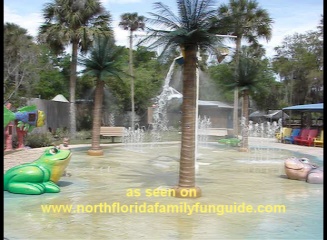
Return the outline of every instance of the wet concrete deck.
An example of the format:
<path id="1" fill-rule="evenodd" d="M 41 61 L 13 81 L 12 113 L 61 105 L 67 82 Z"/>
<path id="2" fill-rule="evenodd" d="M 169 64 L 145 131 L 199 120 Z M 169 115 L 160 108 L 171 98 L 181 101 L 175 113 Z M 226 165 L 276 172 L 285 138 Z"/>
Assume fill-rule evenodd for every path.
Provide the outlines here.
<path id="1" fill-rule="evenodd" d="M 269 138 L 249 137 L 249 146 L 252 147 L 260 146 L 263 147 L 277 148 L 284 149 L 297 152 L 314 156 L 323 159 L 323 147 L 313 147 L 303 146 L 292 144 L 287 144 L 278 142 L 273 138 Z M 4 156 L 4 172 L 10 168 L 17 165 L 24 163 L 33 161 L 37 159 L 44 151 L 46 147 L 44 148 L 40 148 L 26 149 L 13 151 L 5 155 Z M 75 148 L 85 147 L 92 146 L 89 144 L 80 144 L 76 145 L 70 145 L 70 148 L 74 149 Z M 105 147 L 107 146 L 111 146 L 111 144 L 102 144 L 101 146 Z M 114 146 L 123 145 L 118 143 Z"/>

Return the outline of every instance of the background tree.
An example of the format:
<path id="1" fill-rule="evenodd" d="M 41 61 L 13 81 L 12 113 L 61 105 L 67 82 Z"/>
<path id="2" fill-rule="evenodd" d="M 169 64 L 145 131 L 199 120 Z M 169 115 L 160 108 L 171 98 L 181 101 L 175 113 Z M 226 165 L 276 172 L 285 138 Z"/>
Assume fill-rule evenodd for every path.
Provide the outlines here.
<path id="1" fill-rule="evenodd" d="M 219 100 L 224 101 L 229 103 L 233 103 L 234 97 L 233 92 L 234 88 L 233 82 L 235 82 L 235 75 L 233 71 L 234 69 L 232 65 L 235 62 L 228 62 L 223 64 L 215 65 L 211 65 L 208 70 L 209 77 L 213 80 L 216 86 L 216 89 L 219 89 L 221 99 Z M 229 81 L 232 79 L 232 83 Z"/>
<path id="2" fill-rule="evenodd" d="M 250 103 L 251 111 L 259 110 L 268 112 L 268 110 L 275 109 L 280 109 L 285 106 L 282 101 L 283 93 L 283 84 L 277 81 L 275 74 L 268 59 L 264 58 L 259 60 L 260 62 L 260 67 L 257 78 L 262 80 L 257 82 L 254 89 L 251 93 Z M 235 80 L 234 76 L 235 66 L 234 68 L 235 61 L 231 61 L 216 65 L 210 65 L 208 71 L 209 76 L 213 81 L 215 85 L 211 88 L 216 88 L 217 92 L 219 90 L 220 101 L 231 103 L 233 102 L 233 92 L 235 84 Z"/>
<path id="3" fill-rule="evenodd" d="M 140 125 L 144 125 L 147 124 L 147 113 L 148 107 L 152 106 L 152 99 L 159 95 L 161 87 L 167 73 L 168 66 L 157 60 L 156 52 L 153 52 L 144 47 L 139 47 L 135 50 L 133 50 L 134 62 L 135 88 L 135 112 L 140 118 Z M 128 77 L 122 77 L 122 80 L 118 79 L 111 79 L 110 84 L 105 85 L 106 90 L 105 93 L 107 94 L 104 99 L 104 106 L 109 112 L 115 116 L 115 122 L 121 126 L 130 127 L 130 115 L 129 115 L 131 103 L 130 94 L 130 79 Z M 93 88 L 93 79 L 82 73 L 77 88 L 81 98 L 91 100 L 94 94 Z M 116 60 L 120 63 L 124 72 L 128 73 L 129 71 L 128 61 L 129 57 L 129 48 L 122 47 L 123 49 L 120 58 Z"/>
<path id="4" fill-rule="evenodd" d="M 70 69 L 70 130 L 71 138 L 75 138 L 76 132 L 76 111 L 75 107 L 76 83 L 77 73 L 76 75 L 78 49 L 82 52 L 87 52 L 92 42 L 93 35 L 100 32 L 111 34 L 111 31 L 108 26 L 111 20 L 111 16 L 102 6 L 100 0 L 87 0 L 83 1 L 75 0 L 53 0 L 53 2 L 45 4 L 43 11 L 43 15 L 45 22 L 39 27 L 39 42 L 48 43 L 51 48 L 56 54 L 60 54 L 64 52 L 65 46 L 71 45 L 72 51 L 72 57 Z"/>
<path id="5" fill-rule="evenodd" d="M 239 56 L 239 62 L 236 68 L 238 72 L 238 81 L 236 86 L 241 92 L 243 100 L 242 103 L 242 119 L 244 125 L 242 130 L 242 138 L 240 151 L 248 151 L 248 134 L 247 129 L 248 131 L 249 107 L 249 98 L 250 92 L 255 91 L 258 84 L 262 79 L 258 78 L 261 66 L 260 62 L 255 57 L 251 56 L 250 48 L 243 47 L 240 55 Z"/>
<path id="6" fill-rule="evenodd" d="M 23 92 L 27 94 L 31 94 L 31 90 L 30 85 L 33 81 L 37 81 L 39 77 L 38 70 L 39 72 L 39 56 L 40 50 L 37 45 L 33 42 L 33 38 L 27 34 L 27 30 L 15 24 L 11 23 L 6 23 L 4 26 L 4 56 L 6 56 L 4 59 L 4 103 L 10 100 L 14 105 L 20 96 L 23 96 L 18 92 Z"/>
<path id="7" fill-rule="evenodd" d="M 323 45 L 318 32 L 310 31 L 305 34 L 299 34 L 297 33 L 291 36 L 287 36 L 283 41 L 281 46 L 277 46 L 275 49 L 277 53 L 272 62 L 275 71 L 279 76 L 285 87 L 285 102 L 289 105 L 296 105 L 310 103 L 316 103 L 323 102 L 323 78 L 322 59 Z"/>
<path id="8" fill-rule="evenodd" d="M 234 57 L 233 61 L 228 64 L 222 64 L 216 67 L 217 68 L 211 67 L 210 72 L 211 76 L 218 84 L 219 88 L 223 89 L 223 92 L 230 92 L 236 88 L 240 90 L 243 98 L 242 105 L 242 114 L 243 120 L 249 118 L 249 96 L 257 94 L 262 96 L 263 86 L 264 86 L 263 82 L 269 83 L 273 80 L 267 76 L 263 77 L 269 72 L 266 65 L 268 60 L 262 60 L 261 58 L 265 52 L 261 49 L 256 47 L 250 46 L 243 46 L 239 54 L 239 59 L 237 64 Z M 242 130 L 242 141 L 240 151 L 248 151 L 248 136 Z M 236 83 L 234 76 L 235 71 L 237 70 L 238 80 Z M 246 130 L 248 125 L 245 125 L 242 129 Z M 229 93 L 228 98 L 232 97 Z M 246 122 L 241 123 L 246 124 Z"/>
<path id="9" fill-rule="evenodd" d="M 157 29 L 148 26 L 149 35 L 140 44 L 153 40 L 150 44 L 150 49 L 157 49 L 157 47 L 162 47 L 163 51 L 161 55 L 170 54 L 180 47 L 182 51 L 184 59 L 183 70 L 183 92 L 182 115 L 182 137 L 180 161 L 179 182 L 175 189 L 177 197 L 182 197 L 179 192 L 182 190 L 190 193 L 195 190 L 197 192 L 196 197 L 200 197 L 201 193 L 200 188 L 195 186 L 195 151 L 196 137 L 195 133 L 196 129 L 197 87 L 197 58 L 199 49 L 208 50 L 212 53 L 215 53 L 220 40 L 216 35 L 215 29 L 211 26 L 212 18 L 217 15 L 217 11 L 213 7 L 215 1 L 201 1 L 195 0 L 187 1 L 177 0 L 178 15 L 175 15 L 168 6 L 160 2 L 155 3 L 154 6 L 158 13 L 150 13 L 151 18 L 147 19 L 148 23 L 160 27 Z M 188 194 L 188 197 L 195 197 Z"/>
<path id="10" fill-rule="evenodd" d="M 250 104 L 252 111 L 259 110 L 268 113 L 268 110 L 282 109 L 285 106 L 282 100 L 283 96 L 283 92 L 284 88 L 282 83 L 276 80 L 275 74 L 268 59 L 262 59 L 260 65 L 260 70 L 257 76 L 260 80 L 257 84 L 254 91 L 251 93 L 252 105 Z"/>
<path id="11" fill-rule="evenodd" d="M 134 83 L 133 62 L 133 32 L 134 32 L 140 29 L 144 30 L 145 25 L 143 16 L 138 16 L 138 14 L 136 13 L 126 13 L 121 15 L 121 21 L 119 24 L 124 30 L 128 30 L 129 32 L 129 72 L 131 79 L 131 127 L 134 131 L 135 127 L 134 125 L 135 117 L 135 113 L 134 92 Z"/>
<path id="12" fill-rule="evenodd" d="M 39 71 L 39 80 L 32 83 L 31 88 L 32 96 L 41 98 L 49 100 L 53 99 L 56 95 L 61 94 L 68 99 L 69 97 L 69 77 L 70 59 L 70 55 L 68 54 L 58 57 L 52 53 L 48 47 L 44 45 L 39 45 L 40 50 Z"/>
<path id="13" fill-rule="evenodd" d="M 91 149 L 88 150 L 88 154 L 95 156 L 103 155 L 103 151 L 100 146 L 100 131 L 102 115 L 102 111 L 104 91 L 105 82 L 110 82 L 111 78 L 121 79 L 120 75 L 122 72 L 117 60 L 120 56 L 123 48 L 119 48 L 114 45 L 114 41 L 113 37 L 102 35 L 95 36 L 94 45 L 90 52 L 90 56 L 83 58 L 79 61 L 81 65 L 85 66 L 84 73 L 95 78 L 96 84 L 94 99 L 93 114 L 92 141 Z"/>
<path id="14" fill-rule="evenodd" d="M 254 0 L 230 0 L 228 4 L 221 4 L 218 9 L 218 13 L 216 23 L 220 30 L 218 34 L 226 34 L 236 36 L 235 40 L 236 46 L 236 51 L 235 58 L 236 66 L 238 65 L 239 53 L 241 47 L 241 43 L 243 39 L 247 40 L 250 44 L 254 45 L 258 45 L 259 38 L 265 38 L 267 41 L 270 40 L 272 32 L 272 25 L 273 21 L 270 17 L 268 13 L 265 9 L 260 8 L 258 2 Z M 238 134 L 238 90 L 239 89 L 235 88 L 234 93 L 234 120 L 233 124 L 234 134 Z M 239 81 L 239 77 L 237 75 L 237 69 L 235 69 L 235 82 Z"/>
<path id="15" fill-rule="evenodd" d="M 161 89 L 165 78 L 166 72 L 168 67 L 167 64 L 163 64 L 157 60 L 157 56 L 156 52 L 150 51 L 140 45 L 134 53 L 135 59 L 135 103 L 135 112 L 141 117 L 147 115 L 147 108 L 152 105 L 152 99 L 160 94 Z"/>
<path id="16" fill-rule="evenodd" d="M 145 65 L 149 62 L 154 61 L 154 62 L 158 62 L 157 59 L 157 53 L 154 51 L 149 51 L 148 48 L 147 48 L 143 46 L 137 46 L 137 48 L 135 52 L 133 53 L 135 61 L 133 62 L 135 67 L 137 68 L 138 66 Z M 160 64 L 157 65 L 160 66 Z"/>

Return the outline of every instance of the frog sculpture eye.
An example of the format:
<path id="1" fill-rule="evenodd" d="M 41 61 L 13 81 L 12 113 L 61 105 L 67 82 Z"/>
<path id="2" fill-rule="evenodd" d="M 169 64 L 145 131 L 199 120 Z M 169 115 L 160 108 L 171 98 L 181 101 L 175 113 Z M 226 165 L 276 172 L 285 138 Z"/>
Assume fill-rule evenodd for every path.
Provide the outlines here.
<path id="1" fill-rule="evenodd" d="M 55 155 L 57 153 L 58 153 L 59 150 L 56 148 L 51 148 L 49 151 L 50 154 Z"/>
<path id="2" fill-rule="evenodd" d="M 304 163 L 309 163 L 309 160 L 306 158 L 301 158 L 300 161 Z"/>

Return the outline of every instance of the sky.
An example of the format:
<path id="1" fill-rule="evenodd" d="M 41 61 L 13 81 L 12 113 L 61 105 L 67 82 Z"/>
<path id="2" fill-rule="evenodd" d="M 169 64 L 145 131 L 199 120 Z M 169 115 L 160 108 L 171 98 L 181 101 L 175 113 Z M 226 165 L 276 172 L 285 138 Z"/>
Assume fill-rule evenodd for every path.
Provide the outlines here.
<path id="1" fill-rule="evenodd" d="M 281 45 L 286 36 L 290 36 L 296 33 L 305 33 L 312 30 L 316 31 L 323 14 L 323 0 L 257 0 L 259 7 L 267 10 L 274 22 L 272 26 L 273 28 L 272 39 L 268 42 L 262 39 L 260 42 L 266 49 L 266 53 L 267 57 L 273 57 L 275 54 L 274 48 Z M 4 23 L 8 22 L 17 24 L 23 28 L 27 29 L 29 34 L 33 36 L 37 36 L 38 27 L 43 23 L 42 10 L 45 4 L 54 0 L 4 0 Z M 118 25 L 120 20 L 120 16 L 124 13 L 132 13 L 137 12 L 140 16 L 150 17 L 149 12 L 156 12 L 153 6 L 153 3 L 161 0 L 101 0 L 104 7 L 109 11 L 113 18 L 113 25 L 115 33 L 115 37 L 117 45 L 122 45 L 128 47 L 128 31 L 121 29 Z M 162 0 L 160 1 L 167 5 L 176 13 L 176 0 Z M 217 7 L 224 3 L 228 3 L 228 0 L 216 0 Z"/>

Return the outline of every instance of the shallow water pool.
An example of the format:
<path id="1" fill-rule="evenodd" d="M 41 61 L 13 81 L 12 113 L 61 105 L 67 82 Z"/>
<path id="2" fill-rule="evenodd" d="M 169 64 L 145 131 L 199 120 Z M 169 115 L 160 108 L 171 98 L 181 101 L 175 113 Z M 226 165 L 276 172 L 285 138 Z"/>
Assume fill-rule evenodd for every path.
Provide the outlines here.
<path id="1" fill-rule="evenodd" d="M 59 183 L 62 192 L 56 194 L 22 195 L 4 192 L 4 237 L 10 239 L 323 239 L 323 185 L 286 179 L 284 171 L 284 159 L 293 156 L 306 157 L 322 167 L 322 160 L 285 150 L 264 148 L 252 148 L 249 153 L 242 153 L 233 148 L 218 144 L 211 144 L 198 148 L 196 183 L 202 190 L 202 197 L 195 199 L 184 199 L 167 196 L 157 196 L 178 183 L 178 175 L 180 146 L 167 144 L 153 147 L 145 146 L 137 151 L 131 151 L 122 146 L 106 147 L 104 157 L 91 157 L 86 154 L 88 148 L 72 149 L 72 158 L 67 170 L 70 176 L 62 177 Z M 245 213 L 241 211 L 243 206 L 250 206 L 255 209 L 261 204 L 270 212 L 275 205 L 285 206 L 286 212 Z M 67 206 L 59 212 L 42 212 L 41 206 Z M 232 210 L 239 210 L 239 212 L 225 212 L 223 205 Z"/>

